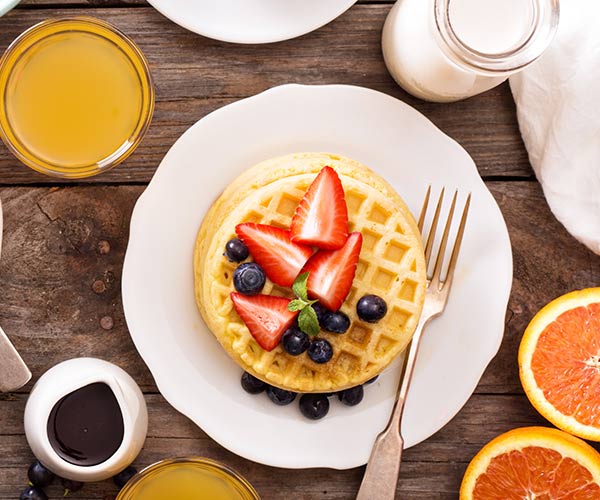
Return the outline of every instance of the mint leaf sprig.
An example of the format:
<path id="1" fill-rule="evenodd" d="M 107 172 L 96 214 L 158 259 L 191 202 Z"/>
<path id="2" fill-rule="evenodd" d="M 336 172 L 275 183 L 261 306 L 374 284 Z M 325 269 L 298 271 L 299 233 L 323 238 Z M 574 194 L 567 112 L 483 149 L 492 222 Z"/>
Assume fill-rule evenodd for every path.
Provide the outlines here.
<path id="1" fill-rule="evenodd" d="M 288 310 L 293 312 L 300 311 L 298 318 L 298 325 L 301 330 L 308 335 L 313 336 L 317 335 L 320 331 L 317 315 L 311 305 L 318 301 L 308 299 L 307 282 L 309 276 L 309 272 L 305 272 L 298 276 L 292 285 L 292 289 L 297 298 L 291 301 L 288 305 Z"/>

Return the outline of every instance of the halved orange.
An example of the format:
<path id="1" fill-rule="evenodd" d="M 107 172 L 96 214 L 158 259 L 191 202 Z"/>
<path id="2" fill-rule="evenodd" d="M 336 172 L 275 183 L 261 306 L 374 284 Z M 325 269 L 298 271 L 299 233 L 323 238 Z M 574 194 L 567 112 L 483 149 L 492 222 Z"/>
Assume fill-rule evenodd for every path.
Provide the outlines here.
<path id="1" fill-rule="evenodd" d="M 600 500 L 600 454 L 584 441 L 557 429 L 541 427 L 525 427 L 512 430 L 497 437 L 482 448 L 472 460 L 467 468 L 460 488 L 460 500 Z"/>
<path id="2" fill-rule="evenodd" d="M 600 288 L 592 288 L 572 292 L 555 299 L 538 312 L 527 327 L 520 345 L 518 359 L 521 382 L 530 402 L 545 418 L 558 427 L 570 433 L 589 440 L 600 441 Z"/>

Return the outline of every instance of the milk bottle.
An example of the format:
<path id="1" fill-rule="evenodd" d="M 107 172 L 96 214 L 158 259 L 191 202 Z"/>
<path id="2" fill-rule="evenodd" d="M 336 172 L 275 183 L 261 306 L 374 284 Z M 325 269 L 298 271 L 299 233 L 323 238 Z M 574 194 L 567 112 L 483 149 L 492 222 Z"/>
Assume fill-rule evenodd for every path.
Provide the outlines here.
<path id="1" fill-rule="evenodd" d="M 388 69 L 399 85 L 412 94 L 425 100 L 441 102 L 455 101 L 480 93 L 497 85 L 541 56 L 552 40 L 558 24 L 559 7 L 558 0 L 398 0 L 391 10 L 386 20 L 382 37 L 383 54 Z"/>

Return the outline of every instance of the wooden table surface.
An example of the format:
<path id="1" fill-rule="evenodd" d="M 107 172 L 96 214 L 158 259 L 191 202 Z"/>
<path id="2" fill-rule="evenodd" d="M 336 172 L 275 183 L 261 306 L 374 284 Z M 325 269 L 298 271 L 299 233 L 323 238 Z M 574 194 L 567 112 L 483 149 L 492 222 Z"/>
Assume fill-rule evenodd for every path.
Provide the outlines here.
<path id="1" fill-rule="evenodd" d="M 380 52 L 380 32 L 391 1 L 361 1 L 331 24 L 297 39 L 269 45 L 247 46 L 227 44 L 197 36 L 170 22 L 141 0 L 26 0 L 0 20 L 0 51 L 26 28 L 48 17 L 83 14 L 111 21 L 138 43 L 147 56 L 156 82 L 156 111 L 149 133 L 132 157 L 111 172 L 81 182 L 58 182 L 27 169 L 0 146 L 0 192 L 5 214 L 4 244 L 0 266 L 0 323 L 33 371 L 33 381 L 17 393 L 0 394 L 0 498 L 16 498 L 26 483 L 26 470 L 33 457 L 24 438 L 22 416 L 28 393 L 36 379 L 55 363 L 77 356 L 94 356 L 110 360 L 127 370 L 141 386 L 147 400 L 150 419 L 148 439 L 135 464 L 141 467 L 168 456 L 201 455 L 224 461 L 245 475 L 265 499 L 353 499 L 364 468 L 342 471 L 319 469 L 290 471 L 263 466 L 244 460 L 225 450 L 173 408 L 160 396 L 150 373 L 133 346 L 124 318 L 120 291 L 122 263 L 127 244 L 130 211 L 168 149 L 185 129 L 214 109 L 277 85 L 292 82 L 311 84 L 343 83 L 365 86 L 398 97 L 418 109 L 469 151 L 504 214 L 512 241 L 514 260 L 514 284 L 507 314 L 504 342 L 467 405 L 443 430 L 405 453 L 397 497 L 404 499 L 455 499 L 467 463 L 481 446 L 498 434 L 519 425 L 546 424 L 526 400 L 519 382 L 516 355 L 521 334 L 534 313 L 549 300 L 568 291 L 600 283 L 600 259 L 575 241 L 552 216 L 532 172 L 519 133 L 512 98 L 507 84 L 462 102 L 444 105 L 421 102 L 402 91 L 387 73 Z M 111 481 L 88 485 L 72 498 L 113 498 L 117 491 Z M 51 498 L 62 497 L 59 486 L 48 489 Z"/>

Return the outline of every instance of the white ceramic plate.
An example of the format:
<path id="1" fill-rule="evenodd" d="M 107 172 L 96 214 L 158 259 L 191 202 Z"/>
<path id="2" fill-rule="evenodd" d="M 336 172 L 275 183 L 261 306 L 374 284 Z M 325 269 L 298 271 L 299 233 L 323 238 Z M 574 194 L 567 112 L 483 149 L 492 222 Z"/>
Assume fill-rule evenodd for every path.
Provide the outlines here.
<path id="1" fill-rule="evenodd" d="M 150 4 L 167 17 L 181 26 L 202 35 L 219 40 L 238 43 L 267 43 L 290 39 L 312 31 L 328 23 L 340 15 L 353 5 L 357 0 L 187 0 L 148 0 Z"/>
<path id="2" fill-rule="evenodd" d="M 416 214 L 429 182 L 437 190 L 443 185 L 474 196 L 451 296 L 445 314 L 430 324 L 424 336 L 403 420 L 403 434 L 409 447 L 438 431 L 457 413 L 471 395 L 487 365 L 497 351 L 503 335 L 505 311 L 512 281 L 512 255 L 507 230 L 498 206 L 480 178 L 472 160 L 464 150 L 417 111 L 397 99 L 369 89 L 343 85 L 322 86 L 284 85 L 224 107 L 206 116 L 185 132 L 169 151 L 134 209 L 123 275 L 123 298 L 126 318 L 133 339 L 165 398 L 226 448 L 256 462 L 287 468 L 321 467 L 350 468 L 366 463 L 375 435 L 384 427 L 393 403 L 399 371 L 398 362 L 365 390 L 365 400 L 354 408 L 345 407 L 333 397 L 329 415 L 316 423 L 300 415 L 297 404 L 276 408 L 265 395 L 250 396 L 239 387 L 241 369 L 230 360 L 204 324 L 194 302 L 192 256 L 196 232 L 209 206 L 226 186 L 244 170 L 264 159 L 293 152 L 324 151 L 345 155 L 365 163 L 389 180 Z"/>

